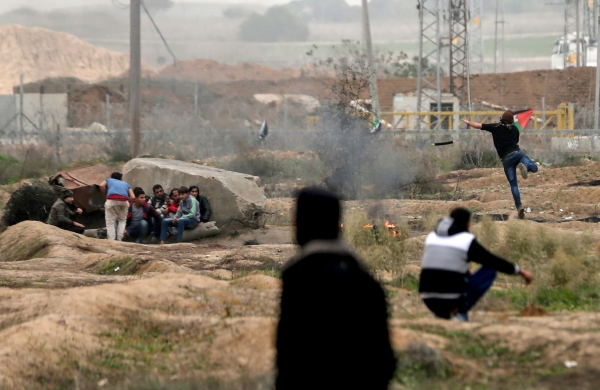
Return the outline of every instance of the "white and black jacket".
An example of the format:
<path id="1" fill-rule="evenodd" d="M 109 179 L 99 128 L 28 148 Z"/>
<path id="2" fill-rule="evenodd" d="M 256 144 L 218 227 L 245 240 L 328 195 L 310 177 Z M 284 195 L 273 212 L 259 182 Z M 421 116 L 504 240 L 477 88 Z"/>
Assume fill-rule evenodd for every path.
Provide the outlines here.
<path id="1" fill-rule="evenodd" d="M 466 292 L 468 279 L 468 263 L 472 261 L 506 274 L 517 274 L 521 271 L 518 266 L 503 259 L 491 253 L 478 243 L 474 235 L 470 233 L 465 229 L 457 229 L 452 218 L 444 217 L 438 224 L 435 231 L 426 236 L 420 280 L 419 292 L 422 299 L 459 299 Z"/>

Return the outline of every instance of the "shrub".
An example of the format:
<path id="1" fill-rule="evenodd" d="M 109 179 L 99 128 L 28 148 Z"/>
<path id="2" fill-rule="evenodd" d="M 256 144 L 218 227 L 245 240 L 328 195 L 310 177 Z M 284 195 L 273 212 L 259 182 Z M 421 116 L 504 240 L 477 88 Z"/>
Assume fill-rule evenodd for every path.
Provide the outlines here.
<path id="1" fill-rule="evenodd" d="M 9 156 L 0 154 L 0 184 L 8 184 L 17 180 L 18 180 L 19 174 L 20 163 L 16 158 Z"/>

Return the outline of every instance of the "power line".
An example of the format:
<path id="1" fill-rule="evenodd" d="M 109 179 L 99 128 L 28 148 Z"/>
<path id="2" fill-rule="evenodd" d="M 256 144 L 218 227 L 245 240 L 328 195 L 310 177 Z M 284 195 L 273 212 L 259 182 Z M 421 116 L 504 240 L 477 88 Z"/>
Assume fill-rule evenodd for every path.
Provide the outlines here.
<path id="1" fill-rule="evenodd" d="M 172 55 L 174 64 L 176 64 L 177 60 L 175 55 L 169 46 L 166 40 L 155 22 L 149 12 L 145 5 L 145 2 L 142 0 L 141 3 L 142 7 L 152 23 L 154 27 L 158 33 L 166 47 L 169 53 Z"/>
<path id="2" fill-rule="evenodd" d="M 111 0 L 114 6 L 120 9 L 122 9 L 124 10 L 129 8 L 129 5 L 120 3 L 118 0 Z"/>

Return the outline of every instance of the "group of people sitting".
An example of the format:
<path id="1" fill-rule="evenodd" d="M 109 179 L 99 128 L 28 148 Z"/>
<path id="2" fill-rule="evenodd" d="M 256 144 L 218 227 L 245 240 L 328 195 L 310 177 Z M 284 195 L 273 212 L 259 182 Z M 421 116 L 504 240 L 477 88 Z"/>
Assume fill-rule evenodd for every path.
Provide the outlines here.
<path id="1" fill-rule="evenodd" d="M 154 227 L 153 234 L 160 239 L 161 244 L 164 244 L 168 234 L 177 235 L 177 242 L 183 241 L 183 233 L 185 229 L 193 229 L 209 221 L 212 211 L 209 203 L 206 197 L 200 194 L 199 186 L 193 185 L 189 187 L 183 186 L 171 189 L 169 195 L 166 194 L 163 188 L 160 184 L 153 185 L 153 195 L 148 202 L 137 198 L 130 206 L 130 213 L 132 214 L 135 208 L 143 207 L 153 214 L 152 226 Z M 132 218 L 131 223 L 128 213 L 127 225 L 126 230 L 128 235 L 133 237 L 136 232 L 134 228 L 135 224 Z"/>
<path id="2" fill-rule="evenodd" d="M 145 191 L 140 187 L 131 188 L 129 184 L 122 180 L 122 173 L 115 172 L 100 184 L 101 191 L 106 194 L 105 213 L 108 240 L 123 240 L 143 242 L 151 235 L 163 245 L 169 235 L 176 235 L 178 243 L 183 241 L 183 234 L 185 229 L 193 229 L 209 221 L 212 211 L 209 203 L 206 197 L 200 194 L 200 189 L 196 185 L 173 188 L 168 196 L 160 184 L 153 185 L 153 197 L 147 197 Z M 69 190 L 64 190 L 52 207 L 47 223 L 63 229 L 83 234 L 86 226 L 73 220 L 76 215 L 82 213 L 82 209 L 75 207 L 73 192 Z"/>

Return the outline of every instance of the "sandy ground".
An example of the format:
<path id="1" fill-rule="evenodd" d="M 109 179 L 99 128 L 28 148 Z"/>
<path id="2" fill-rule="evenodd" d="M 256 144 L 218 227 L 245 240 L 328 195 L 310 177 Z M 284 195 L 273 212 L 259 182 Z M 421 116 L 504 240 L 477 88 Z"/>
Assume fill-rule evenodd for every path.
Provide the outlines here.
<path id="1" fill-rule="evenodd" d="M 267 204 L 272 213 L 264 229 L 190 243 L 162 246 L 115 242 L 84 237 L 35 222 L 25 222 L 7 229 L 0 237 L 0 388 L 88 388 L 122 386 L 128 388 L 140 376 L 164 383 L 215 378 L 224 382 L 258 377 L 269 383 L 273 375 L 274 339 L 280 283 L 276 276 L 286 261 L 296 253 L 290 225 L 290 209 L 294 203 L 288 198 L 273 198 Z M 398 353 L 425 346 L 452 363 L 453 376 L 450 383 L 481 383 L 482 378 L 514 388 L 592 388 L 600 377 L 595 369 L 600 363 L 600 313 L 565 312 L 523 317 L 511 311 L 489 312 L 485 306 L 473 312 L 470 324 L 462 324 L 432 319 L 413 291 L 386 286 L 391 312 L 392 341 Z M 346 217 L 367 217 L 378 208 L 393 222 L 409 224 L 413 239 L 421 242 L 425 232 L 423 222 L 462 204 L 477 213 L 516 216 L 506 179 L 500 169 L 482 169 L 441 174 L 437 180 L 453 192 L 455 200 L 370 200 L 346 202 Z M 580 221 L 595 215 L 600 188 L 586 185 L 568 186 L 582 180 L 597 180 L 599 163 L 580 167 L 545 168 L 521 184 L 524 204 L 531 209 L 524 224 L 545 223 L 554 230 L 587 231 L 600 237 L 599 224 Z M 528 381 L 526 369 L 549 373 Z M 457 347 L 461 342 L 479 348 L 468 353 Z M 565 362 L 577 362 L 577 368 L 566 368 Z M 415 274 L 419 267 L 411 265 L 408 272 Z M 253 239 L 260 245 L 243 245 Z"/>

